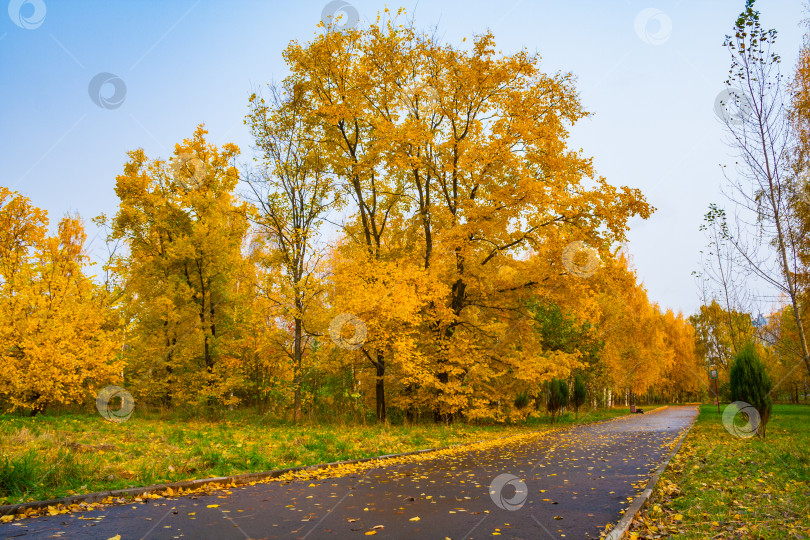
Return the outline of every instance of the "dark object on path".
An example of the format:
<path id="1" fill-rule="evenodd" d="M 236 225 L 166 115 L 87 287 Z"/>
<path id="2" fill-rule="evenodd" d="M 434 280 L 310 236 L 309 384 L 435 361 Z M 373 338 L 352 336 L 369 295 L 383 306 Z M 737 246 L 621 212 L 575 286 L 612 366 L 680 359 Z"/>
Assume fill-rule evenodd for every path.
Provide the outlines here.
<path id="1" fill-rule="evenodd" d="M 636 413 L 642 414 L 644 413 L 643 409 L 639 408 L 637 408 L 636 411 Z"/>

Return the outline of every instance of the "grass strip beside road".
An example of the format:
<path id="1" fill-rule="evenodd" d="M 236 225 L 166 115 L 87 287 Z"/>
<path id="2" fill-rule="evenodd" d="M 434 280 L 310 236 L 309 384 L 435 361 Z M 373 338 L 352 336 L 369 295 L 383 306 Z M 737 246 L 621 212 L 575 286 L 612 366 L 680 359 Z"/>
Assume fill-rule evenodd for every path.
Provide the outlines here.
<path id="1" fill-rule="evenodd" d="M 548 418 L 541 416 L 518 425 L 472 425 L 461 423 L 449 425 L 343 425 L 339 424 L 309 425 L 265 424 L 262 416 L 240 411 L 221 420 L 181 419 L 157 415 L 137 415 L 122 423 L 107 422 L 97 415 L 79 414 L 41 415 L 33 418 L 11 415 L 0 416 L 0 505 L 50 499 L 79 494 L 278 469 L 377 456 L 486 440 L 549 429 Z M 577 419 L 573 414 L 563 415 L 557 425 L 593 422 L 628 414 L 626 407 L 581 413 Z"/>
<path id="2" fill-rule="evenodd" d="M 810 405 L 774 405 L 771 419 L 767 426 L 767 437 L 742 439 L 731 434 L 724 427 L 716 406 L 703 404 L 698 419 L 658 484 L 650 500 L 631 527 L 630 539 L 710 539 L 721 540 L 758 538 L 779 540 L 810 538 Z"/>

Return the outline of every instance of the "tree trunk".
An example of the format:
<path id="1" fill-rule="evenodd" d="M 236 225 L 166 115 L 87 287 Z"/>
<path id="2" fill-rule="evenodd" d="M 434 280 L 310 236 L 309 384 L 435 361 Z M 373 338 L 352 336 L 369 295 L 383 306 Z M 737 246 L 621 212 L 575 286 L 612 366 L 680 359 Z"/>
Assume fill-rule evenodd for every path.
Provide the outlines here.
<path id="1" fill-rule="evenodd" d="M 413 405 L 413 400 L 412 396 L 413 392 L 413 385 L 410 383 L 408 383 L 405 388 L 404 392 L 407 397 L 407 407 L 405 413 L 405 417 L 407 422 L 412 423 L 415 421 L 415 409 Z"/>
<path id="2" fill-rule="evenodd" d="M 200 317 L 202 330 L 204 337 L 204 359 L 208 376 L 207 384 L 210 390 L 214 385 L 214 379 L 213 375 L 214 367 L 214 359 L 211 351 L 210 342 L 210 335 L 206 327 L 206 314 L 208 310 L 205 305 L 205 289 L 203 289 L 203 301 L 201 305 Z M 208 407 L 215 407 L 215 401 L 213 391 L 208 391 L 207 403 Z"/>
<path id="3" fill-rule="evenodd" d="M 434 423 L 449 423 L 452 419 L 451 415 L 447 413 L 441 411 L 440 405 L 441 404 L 437 403 L 434 410 Z M 440 371 L 437 378 L 442 385 L 448 384 L 449 380 L 449 374 L 445 371 Z M 441 396 L 444 392 L 440 389 L 438 392 L 438 396 Z"/>
<path id="4" fill-rule="evenodd" d="M 376 365 L 376 415 L 378 423 L 384 423 L 386 420 L 386 415 L 385 392 L 384 384 L 385 364 L 379 354 Z"/>
<path id="5" fill-rule="evenodd" d="M 166 408 L 171 408 L 172 402 L 172 375 L 173 371 L 172 367 L 173 357 L 173 350 L 176 343 L 176 338 L 170 338 L 168 335 L 168 318 L 164 322 L 164 329 L 166 340 L 167 353 L 165 355 L 165 367 L 167 375 L 166 378 L 166 390 L 161 400 Z"/>
<path id="6" fill-rule="evenodd" d="M 457 319 L 463 309 L 466 296 L 466 284 L 462 278 L 458 278 L 452 287 L 450 307 Z M 441 385 L 446 385 L 449 381 L 449 374 L 444 366 L 447 362 L 442 350 L 439 359 L 439 370 L 436 377 Z M 454 419 L 454 414 L 450 413 L 442 412 L 438 401 L 434 410 L 434 422 L 451 423 Z M 456 262 L 456 268 L 459 274 L 463 274 L 464 270 L 464 263 L 460 247 L 455 248 Z M 448 340 L 453 336 L 456 323 L 451 323 L 444 332 L 444 338 Z M 437 394 L 441 396 L 444 392 L 441 388 Z"/>
<path id="7" fill-rule="evenodd" d="M 30 417 L 34 417 L 45 410 L 45 406 L 41 403 L 35 403 L 41 396 L 39 393 L 35 393 L 33 399 L 34 403 L 29 414 Z"/>
<path id="8" fill-rule="evenodd" d="M 803 358 L 808 374 L 810 374 L 810 351 L 808 351 L 808 346 L 804 328 L 803 320 L 800 314 L 798 302 L 798 292 L 789 266 L 786 246 L 782 230 L 782 225 L 778 217 L 778 209 L 773 202 L 775 212 L 777 216 L 776 222 L 778 245 L 782 261 L 784 275 L 787 283 L 789 296 L 791 300 L 792 308 L 799 335 L 799 340 L 802 347 Z M 770 181 L 771 189 L 773 189 L 773 182 Z"/>
<path id="9" fill-rule="evenodd" d="M 301 420 L 302 390 L 302 320 L 299 318 L 294 318 L 294 341 L 293 345 L 294 375 L 294 420 L 297 424 Z"/>

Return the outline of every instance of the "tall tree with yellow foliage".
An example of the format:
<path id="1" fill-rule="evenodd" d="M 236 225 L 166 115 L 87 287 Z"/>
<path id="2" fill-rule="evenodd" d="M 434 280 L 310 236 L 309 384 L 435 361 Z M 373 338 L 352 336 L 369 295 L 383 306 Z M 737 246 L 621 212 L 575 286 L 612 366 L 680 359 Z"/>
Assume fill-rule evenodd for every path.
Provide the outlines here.
<path id="1" fill-rule="evenodd" d="M 47 236 L 48 219 L 45 212 L 33 206 L 28 199 L 4 187 L 0 187 L 0 366 L 0 404 L 9 409 L 29 409 L 35 414 L 51 404 L 80 403 L 94 397 L 93 393 L 107 384 L 120 381 L 123 364 L 119 356 L 120 338 L 117 328 L 109 326 L 103 291 L 84 274 L 89 260 L 83 251 L 86 236 L 79 218 L 67 216 L 60 221 L 55 236 Z"/>
<path id="2" fill-rule="evenodd" d="M 543 74 L 538 57 L 523 51 L 508 56 L 497 53 L 492 33 L 476 36 L 468 48 L 439 44 L 429 34 L 379 19 L 364 30 L 326 31 L 307 44 L 291 43 L 284 54 L 291 73 L 284 83 L 299 92 L 322 132 L 322 154 L 352 200 L 355 213 L 344 228 L 345 236 L 374 261 L 417 260 L 445 291 L 441 300 L 422 309 L 421 350 L 430 351 L 432 375 L 421 377 L 418 390 L 430 392 L 436 419 L 449 419 L 457 413 L 490 416 L 493 406 L 517 388 L 504 382 L 552 377 L 558 354 L 547 354 L 539 347 L 525 301 L 559 287 L 561 280 L 571 279 L 560 262 L 566 244 L 582 240 L 607 258 L 613 242 L 623 241 L 630 216 L 648 217 L 651 210 L 638 190 L 613 187 L 595 173 L 589 158 L 567 148 L 568 128 L 587 113 L 581 108 L 571 74 Z M 377 348 L 363 350 L 384 378 L 386 350 Z"/>
<path id="3" fill-rule="evenodd" d="M 150 160 L 141 149 L 129 153 L 130 159 L 117 179 L 116 192 L 121 202 L 113 223 L 113 236 L 124 240 L 129 251 L 128 256 L 119 260 L 117 269 L 127 284 L 128 317 L 133 327 L 127 335 L 129 373 L 137 383 L 137 390 L 145 397 L 162 400 L 165 404 L 197 402 L 205 404 L 216 400 L 227 401 L 231 390 L 228 380 L 233 373 L 233 361 L 222 362 L 229 354 L 222 341 L 234 336 L 234 310 L 239 294 L 240 279 L 247 274 L 243 253 L 248 229 L 248 204 L 235 198 L 234 191 L 240 175 L 233 162 L 239 151 L 235 145 L 227 144 L 219 148 L 205 142 L 206 132 L 201 125 L 190 138 L 177 145 L 171 161 Z"/>
<path id="4" fill-rule="evenodd" d="M 643 285 L 638 283 L 635 271 L 630 268 L 628 259 L 621 254 L 616 261 L 609 264 L 609 270 L 603 273 L 600 279 L 599 292 L 600 316 L 598 324 L 599 335 L 606 341 L 601 353 L 602 361 L 606 364 L 613 390 L 633 402 L 634 395 L 646 392 L 665 372 L 672 365 L 673 359 L 666 349 L 664 323 L 658 306 L 649 300 Z"/>
<path id="5" fill-rule="evenodd" d="M 255 94 L 250 98 L 250 112 L 246 120 L 256 143 L 258 170 L 246 175 L 258 211 L 255 215 L 255 221 L 269 249 L 264 260 L 268 270 L 264 275 L 270 280 L 260 288 L 269 302 L 281 316 L 292 321 L 292 339 L 277 345 L 289 355 L 293 372 L 294 402 L 294 419 L 300 421 L 305 357 L 313 344 L 317 317 L 323 310 L 318 308 L 324 292 L 323 275 L 323 253 L 317 249 L 322 222 L 340 203 L 340 192 L 336 190 L 332 178 L 320 153 L 320 133 L 307 116 L 301 93 L 294 87 L 281 88 L 270 86 L 268 100 Z"/>

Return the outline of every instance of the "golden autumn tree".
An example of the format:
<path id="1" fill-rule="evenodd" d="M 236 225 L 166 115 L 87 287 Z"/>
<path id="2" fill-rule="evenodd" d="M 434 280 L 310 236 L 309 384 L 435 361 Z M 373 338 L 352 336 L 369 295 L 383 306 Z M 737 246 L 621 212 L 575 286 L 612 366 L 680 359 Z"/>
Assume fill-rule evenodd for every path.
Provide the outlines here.
<path id="1" fill-rule="evenodd" d="M 790 306 L 784 306 L 768 315 L 766 324 L 756 329 L 756 339 L 762 346 L 762 351 L 761 357 L 775 384 L 773 391 L 774 396 L 785 397 L 794 402 L 799 402 L 800 395 L 807 395 L 810 384 L 810 379 L 798 360 L 801 353 L 798 333 Z"/>
<path id="2" fill-rule="evenodd" d="M 624 396 L 626 401 L 633 403 L 636 395 L 645 392 L 655 384 L 672 364 L 674 360 L 666 348 L 664 322 L 659 307 L 648 299 L 647 293 L 625 256 L 621 254 L 602 275 L 598 286 L 600 311 L 598 325 L 599 336 L 606 342 L 600 356 L 607 370 L 612 391 Z"/>
<path id="3" fill-rule="evenodd" d="M 429 408 L 431 403 L 429 397 L 417 391 L 432 377 L 434 361 L 431 350 L 423 347 L 424 313 L 441 302 L 445 291 L 441 284 L 415 260 L 404 258 L 389 260 L 378 260 L 371 257 L 355 243 L 345 240 L 334 252 L 330 260 L 332 272 L 328 302 L 333 308 L 334 317 L 329 329 L 334 345 L 334 353 L 340 357 L 359 355 L 375 367 L 370 376 L 359 375 L 357 384 L 363 389 L 373 389 L 374 408 L 379 422 L 387 418 L 386 386 L 393 387 L 393 404 L 413 420 L 420 408 Z"/>
<path id="4" fill-rule="evenodd" d="M 65 404 L 83 402 L 102 386 L 120 380 L 123 364 L 117 353 L 120 346 L 120 338 L 115 327 L 109 327 L 103 292 L 84 274 L 89 260 L 83 251 L 86 236 L 80 219 L 66 216 L 59 222 L 56 235 L 47 236 L 48 219 L 45 212 L 33 206 L 28 199 L 4 187 L 0 187 L 0 366 L 0 403 L 11 409 L 28 408 L 35 414 L 50 404 Z"/>
<path id="5" fill-rule="evenodd" d="M 258 169 L 247 176 L 257 210 L 255 221 L 269 249 L 264 260 L 266 281 L 261 288 L 263 296 L 281 317 L 292 321 L 292 334 L 288 340 L 281 332 L 277 347 L 286 352 L 292 365 L 294 401 L 293 410 L 296 422 L 301 419 L 302 386 L 305 373 L 304 356 L 311 353 L 311 347 L 315 339 L 314 329 L 322 325 L 317 322 L 324 290 L 322 254 L 317 245 L 323 221 L 332 210 L 339 207 L 340 198 L 320 151 L 319 131 L 305 113 L 302 94 L 293 87 L 279 88 L 271 85 L 268 101 L 254 93 L 250 100 L 250 112 L 246 119 L 256 144 Z"/>
<path id="6" fill-rule="evenodd" d="M 236 337 L 235 311 L 240 296 L 240 280 L 247 272 L 243 249 L 248 229 L 248 206 L 233 194 L 240 176 L 233 162 L 239 151 L 235 145 L 227 144 L 219 148 L 205 142 L 206 132 L 201 125 L 190 138 L 177 145 L 170 161 L 148 159 L 142 149 L 131 151 L 123 173 L 117 177 L 116 192 L 121 202 L 113 223 L 113 237 L 123 239 L 128 250 L 127 256 L 118 259 L 117 269 L 127 286 L 128 319 L 132 326 L 127 335 L 128 376 L 134 380 L 140 395 L 166 404 L 195 402 L 206 404 L 216 400 L 231 402 L 237 359 L 228 353 L 227 340 Z"/>
<path id="7" fill-rule="evenodd" d="M 526 303 L 531 297 L 551 295 L 562 281 L 580 279 L 567 273 L 560 261 L 566 245 L 581 240 L 607 259 L 614 243 L 623 241 L 630 216 L 647 217 L 651 210 L 638 190 L 613 187 L 595 173 L 589 158 L 567 148 L 569 127 L 587 114 L 580 105 L 572 75 L 563 73 L 548 75 L 541 70 L 539 57 L 523 51 L 510 55 L 498 54 L 491 32 L 475 37 L 467 48 L 438 43 L 428 34 L 380 18 L 368 28 L 325 32 L 304 45 L 293 41 L 283 54 L 291 72 L 284 85 L 295 88 L 322 134 L 321 153 L 352 202 L 354 212 L 344 228 L 345 240 L 374 265 L 402 260 L 401 267 L 421 266 L 428 281 L 442 285 L 442 297 L 420 308 L 419 348 L 427 357 L 418 377 L 405 384 L 404 392 L 429 403 L 437 420 L 464 414 L 471 418 L 503 415 L 499 408 L 526 384 L 551 377 L 558 369 L 560 353 L 542 351 Z M 376 368 L 378 381 L 385 379 L 385 366 L 396 352 L 371 339 L 362 351 Z M 376 302 L 374 276 L 358 291 L 369 305 Z M 572 356 L 561 370 L 566 373 L 575 360 Z"/>
<path id="8" fill-rule="evenodd" d="M 718 370 L 719 385 L 728 383 L 730 366 L 739 349 L 747 342 L 751 341 L 755 338 L 756 330 L 752 323 L 750 314 L 739 311 L 729 311 L 723 308 L 718 302 L 714 300 L 707 305 L 700 306 L 699 311 L 688 318 L 694 328 L 697 351 L 705 360 L 708 366 L 715 366 Z"/>
<path id="9" fill-rule="evenodd" d="M 355 212 L 352 220 L 344 229 L 346 236 L 357 244 L 357 258 L 381 262 L 399 256 L 388 252 L 390 245 L 386 238 L 392 231 L 392 222 L 401 217 L 405 195 L 402 178 L 387 174 L 380 169 L 383 147 L 379 143 L 375 130 L 374 108 L 378 105 L 366 99 L 369 89 L 357 59 L 362 51 L 355 45 L 360 35 L 356 30 L 344 33 L 330 31 L 306 48 L 292 42 L 283 55 L 293 72 L 285 81 L 286 87 L 295 89 L 306 108 L 304 112 L 313 122 L 313 128 L 318 130 L 321 143 L 319 151 L 342 190 L 352 201 Z M 381 421 L 385 419 L 384 384 L 387 350 L 369 346 L 361 352 L 370 362 L 376 371 L 377 415 Z M 372 276 L 369 285 L 374 286 L 377 277 Z M 360 291 L 370 290 L 361 286 Z"/>
<path id="10" fill-rule="evenodd" d="M 704 359 L 697 352 L 694 328 L 681 312 L 675 313 L 671 310 L 667 310 L 663 315 L 663 330 L 665 334 L 665 354 L 669 355 L 671 359 L 661 378 L 653 384 L 655 390 L 671 400 L 676 401 L 682 401 L 686 396 L 690 396 L 694 399 L 699 397 L 706 392 L 708 388 L 706 364 Z"/>
<path id="11" fill-rule="evenodd" d="M 230 382 L 234 396 L 242 403 L 255 406 L 264 411 L 282 415 L 288 402 L 289 385 L 293 378 L 292 368 L 285 350 L 280 344 L 288 342 L 290 333 L 278 315 L 278 307 L 268 295 L 268 285 L 272 286 L 277 283 L 276 274 L 266 266 L 267 249 L 260 235 L 254 233 L 251 237 L 246 257 L 245 272 L 240 275 L 233 302 L 232 322 L 233 330 L 227 337 L 226 347 L 229 361 L 233 363 Z"/>

